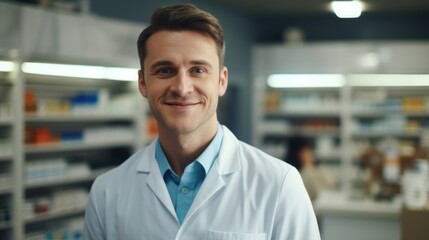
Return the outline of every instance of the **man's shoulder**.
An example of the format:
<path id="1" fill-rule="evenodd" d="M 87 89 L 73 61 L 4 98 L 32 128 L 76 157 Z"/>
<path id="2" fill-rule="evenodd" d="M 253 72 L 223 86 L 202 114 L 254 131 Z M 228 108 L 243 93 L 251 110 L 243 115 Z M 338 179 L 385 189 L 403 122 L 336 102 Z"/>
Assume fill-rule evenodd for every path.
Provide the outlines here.
<path id="1" fill-rule="evenodd" d="M 136 152 L 118 166 L 115 167 L 102 174 L 97 177 L 94 183 L 99 187 L 103 187 L 115 185 L 119 184 L 126 181 L 131 177 L 137 175 L 131 173 L 137 173 L 137 168 L 141 161 L 143 161 L 146 151 L 148 151 L 147 147 L 145 147 Z"/>
<path id="2" fill-rule="evenodd" d="M 224 126 L 224 130 L 226 138 L 224 144 L 229 145 L 224 149 L 232 150 L 240 163 L 243 168 L 247 168 L 247 171 L 253 171 L 257 174 L 278 173 L 277 175 L 284 177 L 293 167 L 289 164 L 275 157 L 270 155 L 258 148 L 254 146 L 240 140 L 236 138 L 234 134 L 228 129 Z"/>
<path id="3" fill-rule="evenodd" d="M 254 168 L 255 172 L 265 174 L 269 173 L 272 174 L 277 174 L 284 177 L 293 167 L 289 164 L 284 161 L 269 154 L 254 146 L 241 141 L 239 142 L 241 159 L 243 165 Z"/>

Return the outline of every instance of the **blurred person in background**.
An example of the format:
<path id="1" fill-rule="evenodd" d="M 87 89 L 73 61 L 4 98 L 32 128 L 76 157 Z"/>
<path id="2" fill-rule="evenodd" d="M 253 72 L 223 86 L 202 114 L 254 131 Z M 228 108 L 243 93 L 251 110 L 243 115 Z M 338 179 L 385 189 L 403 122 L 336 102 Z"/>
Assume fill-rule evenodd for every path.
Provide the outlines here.
<path id="1" fill-rule="evenodd" d="M 314 201 L 321 192 L 326 189 L 334 187 L 336 183 L 336 177 L 326 169 L 322 167 L 317 165 L 314 154 L 313 149 L 313 142 L 308 138 L 301 136 L 292 136 L 288 141 L 287 146 L 287 151 L 285 161 L 295 167 L 300 173 L 310 198 Z"/>

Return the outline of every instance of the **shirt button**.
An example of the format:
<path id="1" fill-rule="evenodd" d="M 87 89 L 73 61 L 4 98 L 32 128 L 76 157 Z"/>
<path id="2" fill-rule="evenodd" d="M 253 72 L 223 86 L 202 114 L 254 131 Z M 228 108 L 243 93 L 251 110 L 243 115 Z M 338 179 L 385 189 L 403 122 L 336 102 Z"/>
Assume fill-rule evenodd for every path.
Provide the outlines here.
<path id="1" fill-rule="evenodd" d="M 184 194 L 188 193 L 188 189 L 184 187 L 184 188 L 181 189 L 181 192 Z"/>

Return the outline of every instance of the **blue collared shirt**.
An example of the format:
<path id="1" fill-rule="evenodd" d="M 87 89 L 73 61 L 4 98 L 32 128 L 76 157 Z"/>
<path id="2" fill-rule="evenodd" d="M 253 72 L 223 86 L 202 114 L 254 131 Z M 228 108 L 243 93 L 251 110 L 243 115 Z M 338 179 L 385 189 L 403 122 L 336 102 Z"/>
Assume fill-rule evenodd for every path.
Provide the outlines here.
<path id="1" fill-rule="evenodd" d="M 218 157 L 223 137 L 223 131 L 220 125 L 218 125 L 218 130 L 214 138 L 201 155 L 194 161 L 186 167 L 181 177 L 179 176 L 172 170 L 158 139 L 156 145 L 155 156 L 159 166 L 162 175 L 166 185 L 177 215 L 179 222 L 182 223 L 191 205 L 207 174 Z"/>

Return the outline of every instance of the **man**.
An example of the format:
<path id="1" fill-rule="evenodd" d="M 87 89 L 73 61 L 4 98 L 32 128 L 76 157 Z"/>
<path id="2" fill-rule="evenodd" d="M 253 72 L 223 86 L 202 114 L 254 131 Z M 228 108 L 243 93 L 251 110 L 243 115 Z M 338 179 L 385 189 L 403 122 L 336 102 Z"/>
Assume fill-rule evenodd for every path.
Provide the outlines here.
<path id="1" fill-rule="evenodd" d="M 228 81 L 228 70 L 223 65 L 225 48 L 222 29 L 214 16 L 191 5 L 177 5 L 158 9 L 152 17 L 151 25 L 142 32 L 138 40 L 138 48 L 141 67 L 139 74 L 139 90 L 148 101 L 151 110 L 157 121 L 160 136 L 153 143 L 139 151 L 117 168 L 97 178 L 92 187 L 85 217 L 84 238 L 90 240 L 104 239 L 121 240 L 146 239 L 150 240 L 193 239 L 197 240 L 208 239 L 254 239 L 305 240 L 320 239 L 316 220 L 310 200 L 297 170 L 289 165 L 237 140 L 227 128 L 219 124 L 216 113 L 218 98 L 226 92 Z"/>

